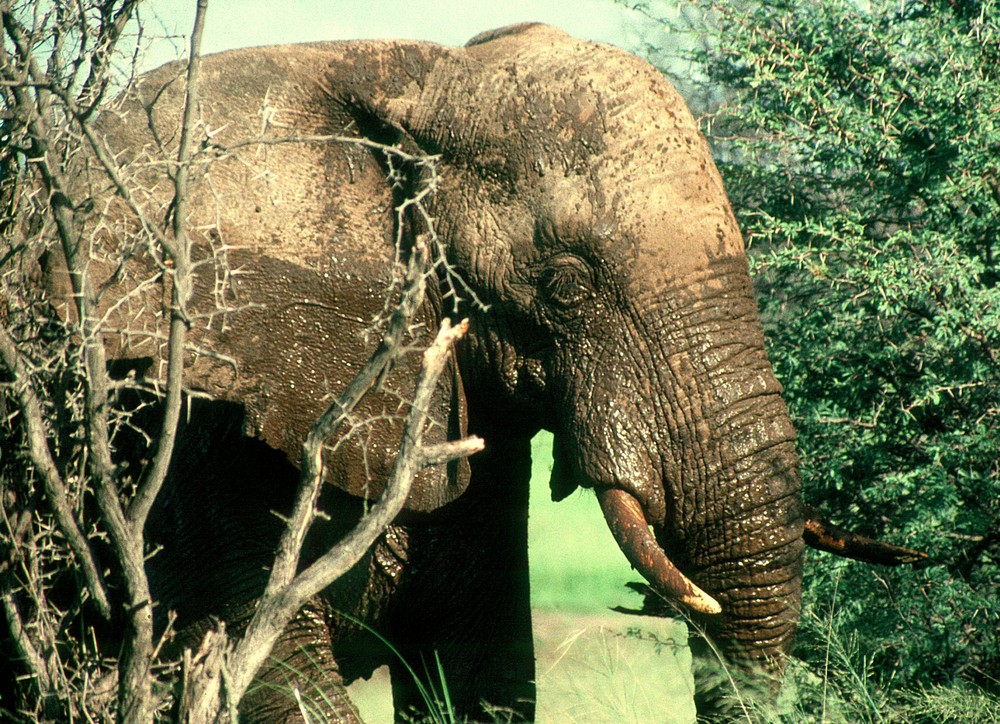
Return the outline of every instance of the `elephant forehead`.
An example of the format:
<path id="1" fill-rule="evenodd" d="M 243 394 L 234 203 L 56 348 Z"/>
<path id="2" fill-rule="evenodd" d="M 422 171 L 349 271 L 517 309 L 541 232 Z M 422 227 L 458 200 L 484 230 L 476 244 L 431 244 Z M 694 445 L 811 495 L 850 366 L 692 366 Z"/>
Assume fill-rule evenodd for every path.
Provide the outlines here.
<path id="1" fill-rule="evenodd" d="M 622 139 L 668 134 L 676 137 L 676 145 L 692 144 L 701 137 L 684 101 L 662 74 L 648 63 L 615 47 L 576 39 L 551 28 L 536 26 L 514 36 L 469 49 L 470 67 L 463 80 L 476 100 L 465 112 L 475 131 L 487 141 L 492 133 L 505 140 L 519 138 L 537 149 L 544 138 L 544 146 L 565 153 L 602 156 L 606 148 L 614 149 Z"/>
<path id="2" fill-rule="evenodd" d="M 566 240 L 579 239 L 616 239 L 631 246 L 636 259 L 646 256 L 676 260 L 680 257 L 689 258 L 693 266 L 702 266 L 716 258 L 743 255 L 744 249 L 741 234 L 719 177 L 709 160 L 688 165 L 674 164 L 673 173 L 663 173 L 654 163 L 618 164 L 609 172 L 584 176 L 558 176 L 545 185 L 540 222 L 542 228 L 551 229 L 550 236 Z"/>
<path id="3" fill-rule="evenodd" d="M 661 73 L 644 61 L 611 46 L 580 41 L 547 26 L 532 26 L 468 48 L 468 71 L 422 87 L 421 101 L 413 106 L 425 115 L 417 125 L 437 127 L 460 151 L 469 151 L 468 163 L 488 179 L 512 179 L 539 192 L 539 222 L 559 238 L 612 238 L 624 243 L 606 251 L 625 252 L 636 258 L 651 257 L 654 262 L 702 268 L 714 258 L 743 254 L 743 242 L 709 149 L 684 101 Z M 451 93 L 468 94 L 468 103 L 459 104 L 466 117 L 442 118 L 438 115 L 454 111 L 455 106 L 426 101 L 443 86 Z"/>
<path id="4" fill-rule="evenodd" d="M 618 49 L 578 40 L 546 26 L 536 26 L 459 51 L 441 54 L 425 63 L 428 70 L 396 93 L 383 98 L 388 114 L 450 154 L 480 167 L 485 175 L 516 175 L 522 172 L 585 172 L 590 156 L 603 153 L 615 130 L 608 122 L 651 99 L 637 98 L 658 81 L 659 73 L 646 63 Z M 684 103 L 671 95 L 668 104 Z M 663 83 L 668 96 L 672 89 Z"/>
<path id="5" fill-rule="evenodd" d="M 684 279 L 700 277 L 720 259 L 744 256 L 742 236 L 718 179 L 691 178 L 687 184 L 678 183 L 676 178 L 648 172 L 640 167 L 614 180 L 595 181 L 592 177 L 573 176 L 555 178 L 547 186 L 536 223 L 540 235 L 536 242 L 546 245 L 557 239 L 562 248 L 577 248 L 595 261 L 602 260 L 619 269 L 630 269 L 628 276 L 639 290 L 662 289 L 688 283 Z"/>
<path id="6" fill-rule="evenodd" d="M 670 275 L 709 268 L 713 262 L 723 258 L 744 256 L 742 235 L 722 188 L 714 189 L 704 178 L 697 178 L 686 185 L 674 183 L 651 183 L 645 187 L 636 183 L 634 192 L 623 194 L 616 212 L 622 235 L 634 241 L 639 267 L 653 270 L 670 268 Z"/>

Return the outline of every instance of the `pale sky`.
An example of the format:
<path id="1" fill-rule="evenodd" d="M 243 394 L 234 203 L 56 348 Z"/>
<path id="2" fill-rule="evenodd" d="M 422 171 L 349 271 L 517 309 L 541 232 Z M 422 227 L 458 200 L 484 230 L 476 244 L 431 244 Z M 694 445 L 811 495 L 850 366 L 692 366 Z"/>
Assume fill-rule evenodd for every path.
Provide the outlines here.
<path id="1" fill-rule="evenodd" d="M 610 0 L 508 0 L 504 2 L 485 2 L 473 0 L 236 0 L 210 0 L 202 51 L 208 53 L 234 47 L 295 42 L 360 38 L 392 38 L 429 40 L 449 45 L 461 45 L 481 31 L 523 21 L 538 21 L 556 25 L 578 37 L 610 43 L 627 48 L 633 35 L 628 28 L 639 19 L 636 13 Z M 146 55 L 144 65 L 149 68 L 176 57 L 179 49 L 184 47 L 193 19 L 195 0 L 150 0 L 139 8 L 146 21 L 147 32 L 152 35 L 173 34 L 175 42 L 156 46 Z"/>

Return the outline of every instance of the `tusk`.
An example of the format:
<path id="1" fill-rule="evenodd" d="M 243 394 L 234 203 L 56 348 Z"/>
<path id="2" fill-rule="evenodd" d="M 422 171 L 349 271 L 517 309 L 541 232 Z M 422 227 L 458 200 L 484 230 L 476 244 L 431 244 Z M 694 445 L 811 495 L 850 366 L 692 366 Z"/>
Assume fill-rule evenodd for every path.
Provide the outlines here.
<path id="1" fill-rule="evenodd" d="M 813 548 L 856 560 L 890 566 L 916 563 L 929 557 L 925 553 L 871 539 L 838 527 L 825 520 L 817 509 L 806 505 L 806 517 L 803 538 L 807 545 Z"/>
<path id="2" fill-rule="evenodd" d="M 651 533 L 645 516 L 638 501 L 627 492 L 611 488 L 598 491 L 597 496 L 609 527 L 630 564 L 660 593 L 678 601 L 694 611 L 707 614 L 718 614 L 723 610 L 716 600 L 697 586 L 672 563 Z"/>

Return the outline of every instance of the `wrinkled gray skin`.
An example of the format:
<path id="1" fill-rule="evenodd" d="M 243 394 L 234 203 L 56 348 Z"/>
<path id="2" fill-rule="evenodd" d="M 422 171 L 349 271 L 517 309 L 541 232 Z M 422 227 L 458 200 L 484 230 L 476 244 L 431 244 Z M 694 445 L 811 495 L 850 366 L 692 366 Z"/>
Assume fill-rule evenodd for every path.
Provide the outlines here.
<path id="1" fill-rule="evenodd" d="M 718 601 L 723 613 L 698 617 L 729 661 L 759 677 L 779 676 L 794 639 L 800 601 L 803 517 L 793 429 L 766 354 L 740 233 L 704 140 L 680 97 L 654 68 L 623 52 L 535 24 L 484 34 L 461 50 L 414 42 L 350 42 L 234 51 L 204 59 L 202 117 L 220 147 L 264 135 L 345 134 L 441 155 L 439 189 L 430 204 L 450 262 L 490 310 L 463 304 L 472 326 L 438 399 L 439 437 L 476 433 L 488 448 L 465 464 L 423 473 L 408 509 L 361 563 L 296 622 L 275 653 L 291 666 L 270 671 L 271 682 L 297 681 L 292 669 L 324 669 L 310 678 L 348 681 L 389 662 L 397 711 L 422 704 L 397 660 L 336 611 L 349 612 L 390 639 L 419 671 L 439 654 L 458 713 L 476 718 L 484 701 L 532 718 L 534 692 L 526 549 L 530 438 L 542 427 L 556 433 L 552 494 L 560 500 L 578 487 L 624 490 L 638 501 L 659 545 L 686 575 Z M 217 286 L 211 272 L 202 272 L 195 305 L 207 309 L 219 289 L 246 310 L 193 324 L 191 340 L 236 362 L 201 354 L 191 360 L 188 383 L 218 400 L 195 404 L 152 530 L 164 549 L 150 562 L 160 613 L 175 609 L 191 643 L 211 613 L 240 624 L 260 583 L 279 528 L 270 511 L 286 507 L 304 434 L 329 392 L 341 390 L 370 351 L 361 334 L 381 307 L 392 258 L 394 198 L 382 153 L 339 143 L 247 145 L 202 168 L 192 214 L 203 247 L 228 245 L 230 267 L 241 271 Z M 314 548 L 330 543 L 380 490 L 400 431 L 398 419 L 359 427 L 332 457 L 323 506 L 333 518 L 311 541 Z M 165 146 L 175 142 L 183 83 L 180 67 L 169 66 L 142 78 L 138 96 L 102 126 L 126 161 L 157 155 L 148 116 Z M 159 370 L 159 352 L 145 339 L 107 337 L 111 357 Z M 247 720 L 275 720 L 293 708 L 289 693 L 261 690 L 245 703 Z M 158 297 L 146 309 L 134 299 L 118 321 L 122 326 L 154 328 Z M 424 314 L 430 329 L 452 306 L 435 293 Z M 386 384 L 402 393 L 411 389 L 415 360 Z M 391 392 L 367 403 L 366 412 L 397 411 Z M 328 706 L 349 719 L 350 703 L 337 699 Z M 711 693 L 698 703 L 708 713 Z"/>

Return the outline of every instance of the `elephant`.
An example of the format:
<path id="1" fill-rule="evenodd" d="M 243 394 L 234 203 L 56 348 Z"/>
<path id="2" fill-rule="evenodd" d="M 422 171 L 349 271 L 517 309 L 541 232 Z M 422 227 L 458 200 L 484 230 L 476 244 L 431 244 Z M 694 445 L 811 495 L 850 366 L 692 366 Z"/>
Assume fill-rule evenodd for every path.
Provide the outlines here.
<path id="1" fill-rule="evenodd" d="M 323 705 L 334 719 L 353 721 L 358 713 L 338 687 L 389 664 L 397 717 L 427 709 L 404 663 L 441 667 L 456 715 L 479 721 L 500 710 L 525 721 L 534 718 L 534 668 L 527 553 L 530 440 L 541 428 L 554 433 L 551 496 L 559 501 L 580 487 L 592 490 L 623 553 L 654 591 L 686 608 L 720 657 L 773 694 L 792 649 L 799 615 L 805 545 L 844 549 L 849 536 L 823 528 L 804 506 L 793 426 L 769 361 L 740 230 L 708 147 L 684 101 L 658 70 L 625 51 L 572 37 L 547 25 L 523 24 L 480 34 L 460 49 L 409 41 L 334 42 L 234 50 L 203 58 L 199 109 L 206 161 L 192 179 L 190 218 L 201 260 L 192 295 L 186 380 L 190 395 L 168 481 L 150 521 L 150 577 L 161 625 L 168 611 L 187 646 L 220 618 L 238 628 L 260 593 L 299 473 L 302 440 L 331 395 L 346 385 L 371 351 L 366 334 L 383 311 L 397 256 L 408 253 L 417 235 L 433 232 L 443 253 L 420 318 L 430 332 L 445 318 L 470 320 L 432 404 L 436 440 L 475 434 L 485 441 L 483 453 L 421 472 L 405 508 L 354 568 L 308 605 L 280 639 L 262 683 L 243 703 L 247 721 L 295 719 L 297 707 L 281 683 L 333 682 Z M 384 488 L 401 433 L 400 401 L 417 373 L 417 361 L 405 358 L 355 415 L 357 424 L 330 445 L 320 508 L 327 516 L 306 544 L 313 557 L 344 535 Z M 155 209 L 169 197 L 156 159 L 176 146 L 185 82 L 181 64 L 147 73 L 98 127 L 118 163 L 146 179 L 144 203 Z M 167 274 L 143 298 L 121 291 L 121 268 L 94 251 L 109 358 L 121 374 L 156 381 L 163 364 L 161 297 Z M 135 230 L 128 207 L 105 185 L 94 184 L 94 244 L 122 248 Z M 389 148 L 438 159 L 424 222 L 395 212 L 412 178 Z M 47 276 L 53 300 L 69 298 L 57 262 Z M 156 266 L 141 245 L 131 245 L 125 266 Z M 698 682 L 700 712 L 711 713 L 715 694 Z"/>

